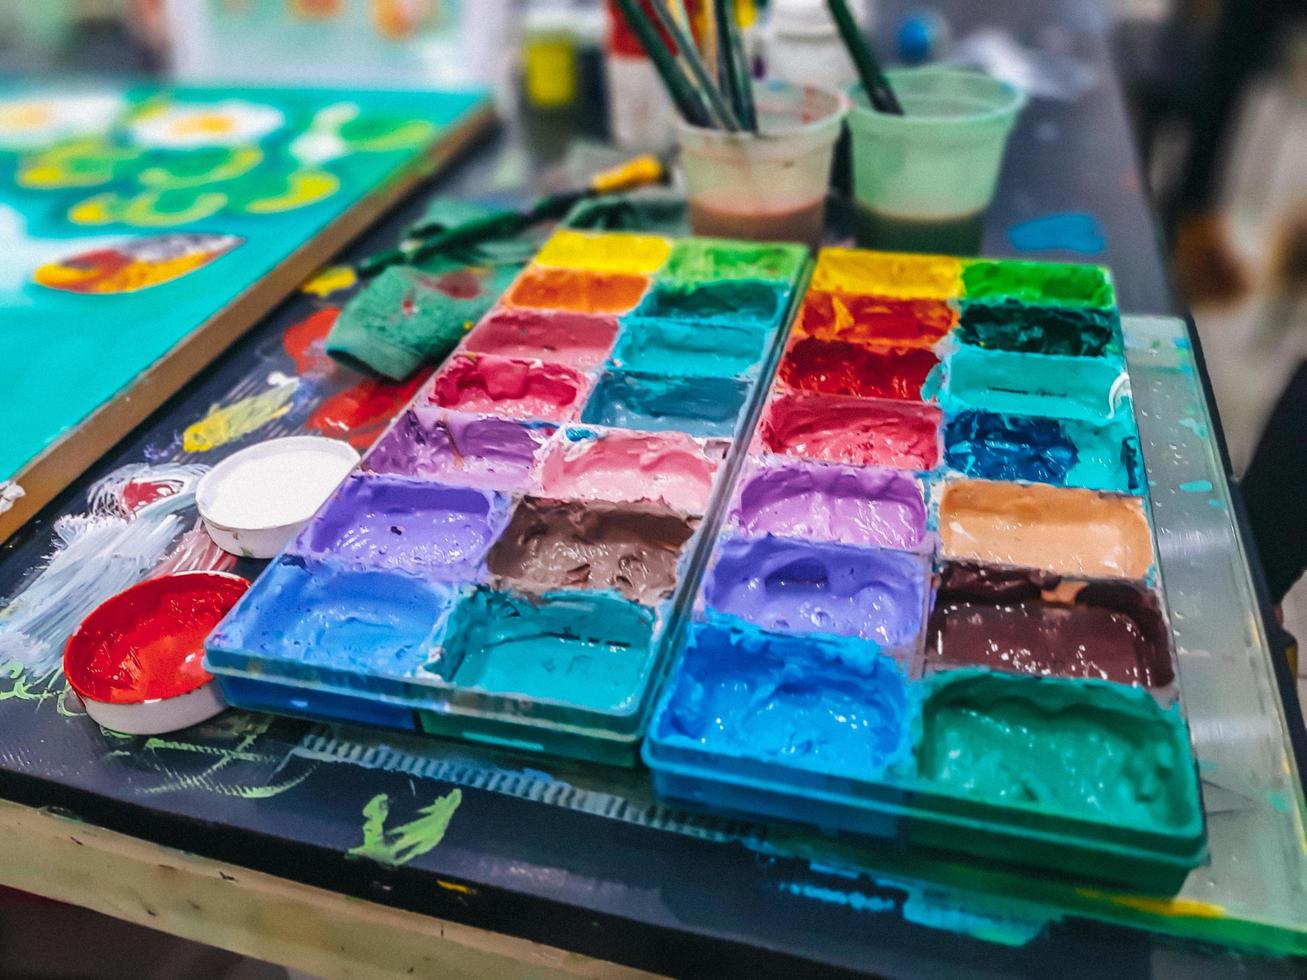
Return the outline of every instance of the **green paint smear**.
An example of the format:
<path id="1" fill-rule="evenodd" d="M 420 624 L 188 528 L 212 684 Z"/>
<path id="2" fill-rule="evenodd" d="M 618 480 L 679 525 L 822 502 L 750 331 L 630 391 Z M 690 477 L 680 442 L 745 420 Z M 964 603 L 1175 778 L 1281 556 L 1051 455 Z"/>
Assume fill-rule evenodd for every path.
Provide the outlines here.
<path id="1" fill-rule="evenodd" d="M 965 297 L 970 300 L 1007 298 L 1037 304 L 1109 308 L 1115 304 L 1114 292 L 1106 270 L 1099 266 L 1002 260 L 982 261 L 965 263 L 962 274 Z"/>
<path id="2" fill-rule="evenodd" d="M 658 278 L 684 284 L 695 284 L 721 280 L 750 278 L 767 280 L 790 281 L 796 276 L 809 251 L 804 246 L 787 244 L 751 245 L 708 239 L 692 239 L 677 241 Z"/>
<path id="3" fill-rule="evenodd" d="M 461 789 L 455 788 L 448 794 L 437 799 L 419 811 L 419 816 L 407 823 L 389 829 L 385 828 L 390 812 L 389 796 L 383 793 L 375 796 L 364 806 L 363 843 L 348 852 L 348 856 L 367 858 L 389 866 L 402 865 L 431 850 L 443 840 L 451 820 L 462 801 Z"/>
<path id="4" fill-rule="evenodd" d="M 1195 773 L 1186 732 L 1177 708 L 1164 710 L 1142 689 L 1083 679 L 1038 678 L 967 670 L 939 674 L 924 684 L 926 691 L 919 722 L 918 775 L 935 789 L 965 798 L 1116 825 L 1193 836 L 1202 830 Z"/>

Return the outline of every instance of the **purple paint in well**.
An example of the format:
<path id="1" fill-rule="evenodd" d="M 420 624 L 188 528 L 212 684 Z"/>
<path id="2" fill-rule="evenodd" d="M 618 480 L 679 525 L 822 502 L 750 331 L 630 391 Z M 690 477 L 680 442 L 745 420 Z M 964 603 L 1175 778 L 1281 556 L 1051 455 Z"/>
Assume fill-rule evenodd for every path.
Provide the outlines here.
<path id="1" fill-rule="evenodd" d="M 920 484 L 913 477 L 900 471 L 797 462 L 776 465 L 753 464 L 740 484 L 731 513 L 731 525 L 751 535 L 776 534 L 805 539 L 914 550 L 926 540 L 926 511 Z"/>
<path id="2" fill-rule="evenodd" d="M 703 589 L 705 598 L 711 607 L 769 630 L 799 634 L 815 632 L 859 637 L 885 648 L 902 648 L 913 644 L 923 630 L 928 574 L 925 557 L 908 553 L 793 540 L 770 536 L 758 538 L 725 538 L 720 541 Z"/>
<path id="3" fill-rule="evenodd" d="M 362 467 L 368 472 L 443 480 L 450 483 L 504 490 L 529 489 L 536 456 L 554 429 L 552 425 L 466 415 L 426 405 L 415 405 L 406 411 L 366 458 Z"/>
<path id="4" fill-rule="evenodd" d="M 300 535 L 291 549 L 292 553 L 316 559 L 331 559 L 351 566 L 405 571 L 438 581 L 470 581 L 478 579 L 485 554 L 508 520 L 508 501 L 504 495 L 487 490 L 397 479 L 385 476 L 352 475 Z"/>
<path id="5" fill-rule="evenodd" d="M 522 357 L 578 367 L 596 367 L 603 363 L 612 347 L 618 330 L 616 317 L 561 311 L 546 311 L 519 309 L 501 309 L 483 320 L 465 339 L 463 345 L 466 350 L 511 357 Z"/>

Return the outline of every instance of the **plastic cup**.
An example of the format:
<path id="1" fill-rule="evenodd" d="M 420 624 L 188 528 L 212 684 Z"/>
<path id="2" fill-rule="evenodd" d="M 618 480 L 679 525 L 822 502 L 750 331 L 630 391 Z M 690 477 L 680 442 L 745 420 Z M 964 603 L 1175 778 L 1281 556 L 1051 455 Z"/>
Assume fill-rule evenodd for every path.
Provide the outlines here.
<path id="1" fill-rule="evenodd" d="M 692 226 L 695 234 L 760 241 L 789 241 L 815 245 L 821 238 L 834 147 L 848 109 L 848 99 L 838 91 L 779 82 L 754 83 L 754 95 L 759 123 L 759 133 L 738 132 L 701 128 L 678 120 L 677 131 Z"/>
<path id="2" fill-rule="evenodd" d="M 1007 140 L 1026 97 L 1013 86 L 977 72 L 935 68 L 891 70 L 886 74 L 906 113 L 899 116 L 872 111 L 860 85 L 851 88 L 852 106 L 849 116 L 852 148 L 853 190 L 858 209 L 858 237 L 862 243 L 878 249 L 966 254 L 979 251 L 984 213 L 993 197 Z"/>

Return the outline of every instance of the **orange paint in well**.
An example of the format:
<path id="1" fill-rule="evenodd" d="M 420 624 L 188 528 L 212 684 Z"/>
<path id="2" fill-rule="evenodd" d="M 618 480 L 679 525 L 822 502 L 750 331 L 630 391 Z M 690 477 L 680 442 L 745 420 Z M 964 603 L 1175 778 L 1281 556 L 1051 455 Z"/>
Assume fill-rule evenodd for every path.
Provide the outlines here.
<path id="1" fill-rule="evenodd" d="M 635 307 L 648 287 L 650 281 L 644 276 L 610 273 L 598 273 L 535 266 L 525 271 L 511 289 L 506 299 L 509 305 L 532 308 L 562 309 L 593 313 L 625 313 Z"/>

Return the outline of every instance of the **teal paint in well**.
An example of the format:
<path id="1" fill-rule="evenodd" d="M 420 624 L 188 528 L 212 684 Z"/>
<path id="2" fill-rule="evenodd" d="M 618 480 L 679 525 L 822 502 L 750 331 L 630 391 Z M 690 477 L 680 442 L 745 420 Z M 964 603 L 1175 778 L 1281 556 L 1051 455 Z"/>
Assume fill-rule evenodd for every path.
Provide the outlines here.
<path id="1" fill-rule="evenodd" d="M 748 396 L 749 383 L 738 379 L 714 377 L 683 377 L 663 378 L 655 375 L 611 369 L 600 378 L 582 414 L 582 423 L 648 431 L 678 430 L 699 437 L 728 437 L 733 434 L 738 416 Z"/>
<path id="2" fill-rule="evenodd" d="M 937 395 L 941 407 L 950 415 L 973 408 L 1000 413 L 1068 419 L 1102 423 L 1122 409 L 1126 390 L 1124 362 L 1114 357 L 1083 357 L 1007 352 L 960 345 L 948 355 L 946 372 L 937 369 L 927 384 L 926 397 Z"/>
<path id="3" fill-rule="evenodd" d="M 787 285 L 754 280 L 723 280 L 687 286 L 677 286 L 665 283 L 656 283 L 635 311 L 638 316 L 679 320 L 693 320 L 709 323 L 724 323 L 761 328 L 770 328 L 778 323 L 785 308 L 788 291 Z"/>
<path id="4" fill-rule="evenodd" d="M 550 592 L 538 597 L 481 588 L 463 601 L 451 616 L 439 672 L 458 686 L 537 700 L 549 700 L 593 710 L 628 713 L 638 706 L 652 663 L 653 610 L 610 593 Z"/>
<path id="5" fill-rule="evenodd" d="M 752 626 L 715 619 L 691 625 L 691 635 L 651 729 L 655 739 L 669 747 L 694 748 L 712 753 L 721 769 L 733 768 L 736 760 L 753 760 L 828 774 L 864 779 L 873 778 L 901 754 L 910 700 L 904 677 L 889 657 L 868 656 L 867 645 L 852 639 L 829 636 L 794 636 L 771 633 Z"/>
<path id="6" fill-rule="evenodd" d="M 275 658 L 281 673 L 315 680 L 318 668 L 379 677 L 411 677 L 432 658 L 442 623 L 460 595 L 456 588 L 395 571 L 364 570 L 288 556 L 270 565 L 206 644 L 211 662 L 225 665 L 249 656 Z"/>
<path id="7" fill-rule="evenodd" d="M 725 324 L 711 325 L 686 321 L 630 317 L 624 318 L 612 358 L 622 368 L 655 375 L 673 375 L 730 377 L 750 372 L 758 366 L 769 343 L 771 333 L 753 328 Z"/>

